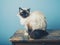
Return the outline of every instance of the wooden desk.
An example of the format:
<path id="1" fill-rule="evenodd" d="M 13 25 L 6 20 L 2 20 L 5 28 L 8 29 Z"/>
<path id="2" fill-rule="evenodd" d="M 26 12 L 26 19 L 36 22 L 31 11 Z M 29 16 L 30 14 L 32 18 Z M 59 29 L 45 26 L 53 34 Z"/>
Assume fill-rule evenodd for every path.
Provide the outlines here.
<path id="1" fill-rule="evenodd" d="M 21 30 L 17 30 L 13 35 L 12 37 L 10 37 L 10 39 L 9 39 L 12 42 L 12 45 L 60 45 L 60 30 L 47 30 L 48 31 L 49 35 L 41 39 L 38 40 L 38 39 L 37 40 L 30 40 L 26 38 L 23 36 L 23 32 L 24 32 L 23 30 L 22 31 Z M 21 38 L 21 37 L 23 37 Z M 21 32 L 21 33 L 20 32 Z M 22 33 L 22 34 L 21 33 Z M 24 38 L 23 38 L 24 37 Z M 24 39 L 25 38 L 25 39 Z"/>

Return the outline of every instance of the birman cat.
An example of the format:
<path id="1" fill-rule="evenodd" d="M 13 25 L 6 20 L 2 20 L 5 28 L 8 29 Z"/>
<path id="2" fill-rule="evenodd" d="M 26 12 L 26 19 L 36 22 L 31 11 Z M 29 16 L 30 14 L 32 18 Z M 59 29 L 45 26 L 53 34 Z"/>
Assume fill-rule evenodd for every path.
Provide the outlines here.
<path id="1" fill-rule="evenodd" d="M 29 34 L 30 38 L 35 39 L 39 39 L 47 35 L 48 33 L 47 31 L 46 33 L 47 23 L 46 18 L 42 12 L 38 11 L 30 12 L 30 7 L 29 9 L 25 8 L 21 8 L 20 6 L 19 11 L 17 16 L 20 18 L 20 23 L 25 26 L 25 27 L 28 32 L 28 36 Z"/>

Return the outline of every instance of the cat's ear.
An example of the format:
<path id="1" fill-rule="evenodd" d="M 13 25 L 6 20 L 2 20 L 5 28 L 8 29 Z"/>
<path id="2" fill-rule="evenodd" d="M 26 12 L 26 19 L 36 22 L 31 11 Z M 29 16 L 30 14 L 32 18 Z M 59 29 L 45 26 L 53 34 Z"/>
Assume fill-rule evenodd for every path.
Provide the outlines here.
<path id="1" fill-rule="evenodd" d="M 19 9 L 19 13 L 22 9 L 23 10 L 20 6 Z"/>
<path id="2" fill-rule="evenodd" d="M 26 10 L 30 12 L 30 9 L 30 8 Z"/>

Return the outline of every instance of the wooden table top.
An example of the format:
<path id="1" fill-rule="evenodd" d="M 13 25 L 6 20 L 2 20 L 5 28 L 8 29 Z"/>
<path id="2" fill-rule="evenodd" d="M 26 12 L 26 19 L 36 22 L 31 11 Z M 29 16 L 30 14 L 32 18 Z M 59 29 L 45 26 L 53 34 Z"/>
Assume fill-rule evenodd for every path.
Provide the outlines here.
<path id="1" fill-rule="evenodd" d="M 35 42 L 38 41 L 38 42 L 41 41 L 52 41 L 50 40 L 55 41 L 60 41 L 60 30 L 48 30 L 46 31 L 50 34 L 40 39 L 33 40 L 29 40 L 25 35 L 24 37 L 24 31 L 26 30 L 18 30 L 12 35 L 14 36 L 11 36 L 9 40 L 12 42 L 16 41 L 14 42 L 21 41 L 26 41 L 24 42 L 28 41 L 26 42 L 31 41 Z"/>

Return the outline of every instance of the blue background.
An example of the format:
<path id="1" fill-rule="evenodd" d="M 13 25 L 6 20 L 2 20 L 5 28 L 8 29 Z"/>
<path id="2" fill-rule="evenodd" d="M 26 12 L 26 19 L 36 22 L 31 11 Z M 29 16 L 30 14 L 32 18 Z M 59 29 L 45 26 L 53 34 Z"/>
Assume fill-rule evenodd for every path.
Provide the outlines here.
<path id="1" fill-rule="evenodd" d="M 0 45 L 11 45 L 11 42 L 9 40 L 10 36 L 12 36 L 15 31 L 20 29 L 24 29 L 24 25 L 23 27 L 20 23 L 19 25 L 19 18 L 16 16 L 19 9 L 19 7 L 27 8 L 31 8 L 31 12 L 32 11 L 38 10 L 44 13 L 46 17 L 48 23 L 47 27 L 48 25 L 47 29 L 60 29 L 60 0 L 0 0 Z"/>

